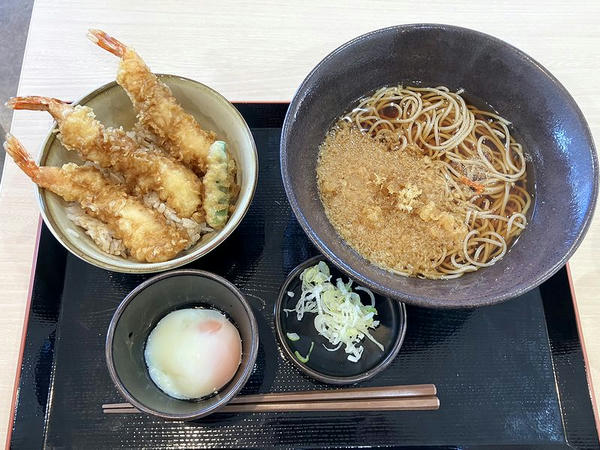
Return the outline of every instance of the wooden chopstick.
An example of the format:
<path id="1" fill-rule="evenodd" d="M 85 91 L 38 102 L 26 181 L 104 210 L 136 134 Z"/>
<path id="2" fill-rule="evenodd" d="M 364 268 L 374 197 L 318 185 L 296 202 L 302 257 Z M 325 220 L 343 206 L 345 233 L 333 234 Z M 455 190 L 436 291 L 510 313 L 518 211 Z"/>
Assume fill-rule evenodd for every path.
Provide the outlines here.
<path id="1" fill-rule="evenodd" d="M 354 388 L 334 390 L 294 392 L 243 395 L 234 398 L 227 404 L 267 403 L 278 402 L 326 401 L 341 400 L 350 400 L 384 398 L 414 397 L 425 396 L 433 396 L 437 393 L 435 385 L 431 384 L 425 384 L 421 385 L 391 386 Z"/>
<path id="2" fill-rule="evenodd" d="M 103 413 L 108 414 L 137 414 L 142 412 L 132 406 L 129 408 L 114 408 L 104 409 L 103 407 Z"/>
<path id="3" fill-rule="evenodd" d="M 352 388 L 333 390 L 290 392 L 261 394 L 241 395 L 233 398 L 228 404 L 267 403 L 280 402 L 307 401 L 321 401 L 340 400 L 363 399 L 407 397 L 432 396 L 437 394 L 436 386 L 432 384 L 421 384 L 419 385 L 403 385 L 374 387 Z M 130 403 L 110 403 L 102 405 L 104 409 L 113 408 L 122 408 L 133 407 Z"/>
<path id="4" fill-rule="evenodd" d="M 439 408 L 439 400 L 435 395 L 437 391 L 435 385 L 431 384 L 417 385 L 372 387 L 317 391 L 295 392 L 260 394 L 244 395 L 233 398 L 228 404 L 218 410 L 222 412 L 255 412 L 278 411 L 346 411 L 389 410 L 430 410 Z M 140 412 L 134 406 L 128 403 L 109 403 L 102 405 L 103 411 L 107 413 L 135 413 Z"/>
<path id="5" fill-rule="evenodd" d="M 439 399 L 435 396 L 426 396 L 424 397 L 405 397 L 361 400 L 314 401 L 263 403 L 233 404 L 228 404 L 219 409 L 217 412 L 229 413 L 250 412 L 282 412 L 305 411 L 382 411 L 405 410 L 435 410 L 439 409 Z M 140 411 L 129 404 L 129 407 L 111 408 L 103 408 L 103 412 L 109 414 L 123 414 L 140 413 Z"/>

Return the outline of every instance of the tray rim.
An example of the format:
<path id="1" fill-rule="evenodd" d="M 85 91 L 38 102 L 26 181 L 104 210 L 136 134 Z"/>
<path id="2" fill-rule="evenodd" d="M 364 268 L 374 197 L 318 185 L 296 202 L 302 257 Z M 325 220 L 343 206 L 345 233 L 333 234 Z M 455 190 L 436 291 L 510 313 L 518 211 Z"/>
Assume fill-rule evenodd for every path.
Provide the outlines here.
<path id="1" fill-rule="evenodd" d="M 587 354 L 587 349 L 583 335 L 581 324 L 580 315 L 574 285 L 571 269 L 568 260 L 565 266 L 570 292 L 574 310 L 577 328 L 577 332 L 583 356 L 586 379 L 590 396 L 595 423 L 598 436 L 600 439 L 600 417 L 591 374 L 589 360 Z"/>
<path id="2" fill-rule="evenodd" d="M 16 408 L 22 371 L 22 365 L 27 336 L 37 266 L 43 222 L 41 214 L 39 214 L 34 250 L 31 264 L 27 297 L 21 333 L 20 347 L 18 355 L 8 420 L 5 444 L 5 449 L 10 449 L 16 416 Z M 564 266 L 566 273 L 574 312 L 578 339 L 582 353 L 588 394 L 590 398 L 596 431 L 596 435 L 600 440 L 600 415 L 594 391 L 586 345 L 582 331 L 580 317 L 569 260 Z M 240 100 L 232 99 L 228 101 L 235 105 L 289 105 L 290 101 L 272 101 Z M 261 128 L 249 124 L 249 128 Z M 557 386 L 558 395 L 560 401 L 560 392 Z M 547 319 L 543 321 L 547 324 Z M 554 359 L 552 363 L 554 368 Z"/>
<path id="3" fill-rule="evenodd" d="M 36 241 L 34 246 L 33 259 L 31 264 L 28 291 L 21 333 L 20 346 L 17 362 L 17 366 L 15 371 L 9 416 L 7 427 L 7 433 L 5 445 L 5 449 L 9 450 L 15 422 L 15 418 L 16 406 L 22 370 L 22 366 L 29 322 L 32 299 L 33 288 L 35 281 L 35 276 L 37 265 L 43 221 L 41 214 L 39 214 L 36 236 Z"/>

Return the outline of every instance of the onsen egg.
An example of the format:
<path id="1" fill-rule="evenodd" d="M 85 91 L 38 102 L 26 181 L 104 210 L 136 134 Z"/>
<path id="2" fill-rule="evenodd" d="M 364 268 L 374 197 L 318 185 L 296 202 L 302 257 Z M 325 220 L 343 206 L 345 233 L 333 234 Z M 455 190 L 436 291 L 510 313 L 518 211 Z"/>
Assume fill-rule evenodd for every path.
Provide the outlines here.
<path id="1" fill-rule="evenodd" d="M 197 308 L 189 308 L 171 312 L 159 321 L 148 337 L 144 354 L 150 377 L 159 388 L 169 396 L 179 399 L 191 399 L 200 398 L 216 392 L 230 381 L 235 374 L 241 361 L 241 340 L 238 330 L 221 312 L 209 309 Z"/>

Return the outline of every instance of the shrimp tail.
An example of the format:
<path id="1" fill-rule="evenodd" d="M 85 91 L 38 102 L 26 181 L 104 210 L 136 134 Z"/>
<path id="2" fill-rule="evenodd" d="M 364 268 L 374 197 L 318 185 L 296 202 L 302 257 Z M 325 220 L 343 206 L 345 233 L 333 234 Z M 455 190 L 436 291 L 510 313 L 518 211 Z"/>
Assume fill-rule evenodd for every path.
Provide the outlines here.
<path id="1" fill-rule="evenodd" d="M 41 171 L 39 166 L 34 161 L 20 142 L 15 137 L 10 134 L 6 134 L 6 141 L 4 144 L 4 149 L 21 169 L 28 176 L 35 182 L 39 184 L 40 174 Z"/>
<path id="2" fill-rule="evenodd" d="M 8 107 L 14 110 L 37 110 L 48 111 L 50 103 L 48 99 L 44 97 L 34 96 L 28 96 L 26 97 L 14 97 L 9 99 L 5 104 Z"/>
<path id="3" fill-rule="evenodd" d="M 121 59 L 123 57 L 127 49 L 125 45 L 113 37 L 109 35 L 103 31 L 96 29 L 89 29 L 87 36 L 90 40 L 100 47 L 108 51 Z"/>
<path id="4" fill-rule="evenodd" d="M 35 96 L 27 96 L 23 97 L 12 97 L 4 104 L 14 110 L 34 110 L 51 111 L 52 107 L 71 103 L 54 98 Z"/>

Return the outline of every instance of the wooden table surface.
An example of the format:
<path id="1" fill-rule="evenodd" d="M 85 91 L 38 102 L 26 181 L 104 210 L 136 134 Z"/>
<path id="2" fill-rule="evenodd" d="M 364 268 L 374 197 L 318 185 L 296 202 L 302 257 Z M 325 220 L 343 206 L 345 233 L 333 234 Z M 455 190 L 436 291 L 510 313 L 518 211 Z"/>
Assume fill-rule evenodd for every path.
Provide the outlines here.
<path id="1" fill-rule="evenodd" d="M 586 116 L 596 141 L 600 144 L 600 91 L 597 86 L 600 62 L 600 1 L 567 2 L 563 0 L 456 2 L 433 0 L 412 3 L 381 1 L 360 2 L 336 1 L 284 2 L 264 0 L 231 2 L 223 1 L 186 1 L 170 2 L 162 0 L 89 2 L 39 0 L 34 6 L 19 87 L 19 95 L 46 95 L 72 100 L 115 78 L 117 60 L 90 43 L 85 36 L 89 27 L 103 29 L 136 48 L 154 71 L 179 74 L 208 84 L 231 100 L 264 101 L 289 101 L 301 81 L 316 63 L 336 47 L 359 34 L 390 25 L 421 22 L 447 23 L 471 28 L 494 35 L 523 50 L 551 71 L 569 90 Z M 0 190 L 0 332 L 3 338 L 0 354 L 0 433 L 6 433 L 26 309 L 39 215 L 32 185 L 10 160 L 6 162 Z M 581 326 L 589 360 L 591 378 L 600 387 L 600 304 L 597 300 L 600 289 L 600 221 L 597 213 L 585 240 L 570 262 Z M 51 123 L 48 115 L 40 112 L 16 112 L 11 130 L 31 152 L 36 153 Z M 95 301 L 91 297 L 80 301 Z"/>

